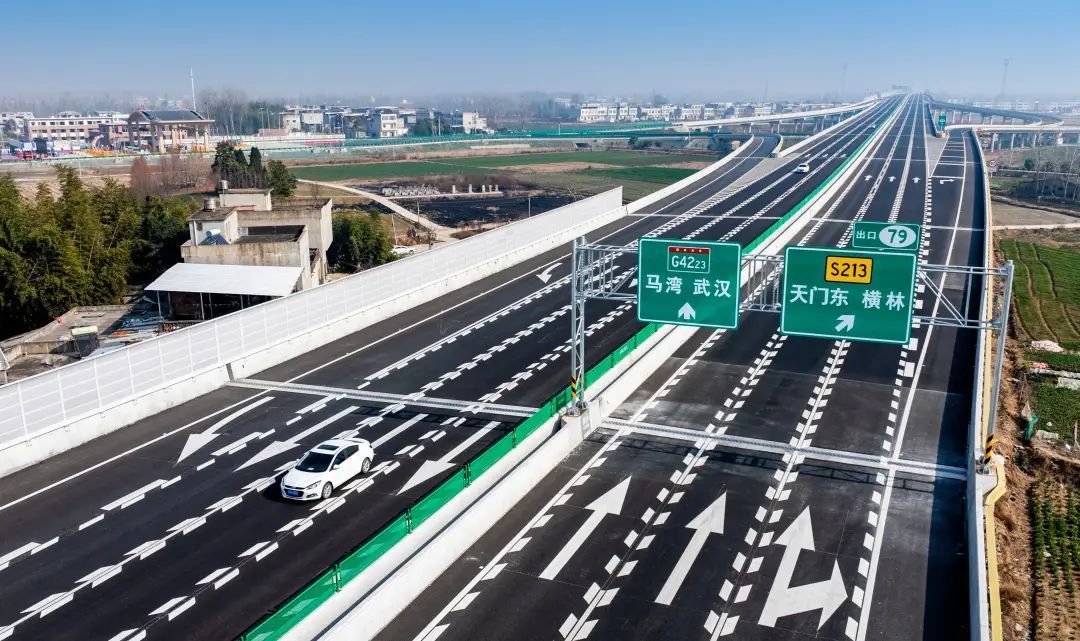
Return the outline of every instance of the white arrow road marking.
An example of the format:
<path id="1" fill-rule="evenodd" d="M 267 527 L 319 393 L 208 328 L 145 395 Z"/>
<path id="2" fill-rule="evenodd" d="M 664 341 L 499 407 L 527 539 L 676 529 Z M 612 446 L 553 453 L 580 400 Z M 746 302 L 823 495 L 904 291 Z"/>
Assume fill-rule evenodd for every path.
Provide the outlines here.
<path id="1" fill-rule="evenodd" d="M 835 327 L 835 331 L 849 331 L 854 328 L 855 320 L 855 315 L 841 315 L 837 317 L 838 324 Z"/>
<path id="2" fill-rule="evenodd" d="M 377 439 L 371 443 L 373 448 L 377 448 L 411 427 L 428 416 L 429 415 L 421 413 L 408 420 Z"/>
<path id="3" fill-rule="evenodd" d="M 454 448 L 445 454 L 437 460 L 425 460 L 419 469 L 401 488 L 397 494 L 401 494 L 431 478 L 451 469 L 455 465 L 451 461 L 465 451 L 494 428 L 499 425 L 499 421 L 491 421 L 482 428 L 478 429 Z"/>
<path id="4" fill-rule="evenodd" d="M 798 557 L 803 550 L 814 551 L 813 530 L 809 508 L 806 508 L 773 544 L 786 547 L 758 623 L 768 627 L 775 627 L 778 618 L 821 609 L 818 626 L 819 630 L 829 618 L 849 597 L 836 560 L 830 579 L 800 586 L 790 586 Z"/>
<path id="5" fill-rule="evenodd" d="M 544 283 L 547 284 L 552 277 L 552 273 L 557 267 L 561 265 L 561 262 L 557 262 L 550 265 L 541 272 L 535 275 Z"/>
<path id="6" fill-rule="evenodd" d="M 561 570 L 577 552 L 592 532 L 596 529 L 606 514 L 619 514 L 622 509 L 631 477 L 627 478 L 585 507 L 592 512 L 582 525 L 570 538 L 564 546 L 555 556 L 549 564 L 538 576 L 543 579 L 553 580 Z"/>
<path id="7" fill-rule="evenodd" d="M 654 601 L 665 605 L 670 605 L 702 548 L 709 535 L 714 533 L 723 535 L 726 504 L 726 491 L 701 513 L 688 523 L 687 527 L 695 530 L 694 534 L 687 545 L 657 597 Z"/>
<path id="8" fill-rule="evenodd" d="M 955 178 L 950 178 L 946 179 L 941 179 L 939 180 L 939 184 L 943 184 L 948 183 L 955 182 Z"/>
<path id="9" fill-rule="evenodd" d="M 21 612 L 25 614 L 36 614 L 43 617 L 73 600 L 74 591 L 53 594 L 26 609 Z"/>
<path id="10" fill-rule="evenodd" d="M 916 185 L 917 184 L 920 182 L 920 178 L 918 177 L 913 177 L 913 181 Z"/>
<path id="11" fill-rule="evenodd" d="M 266 396 L 251 404 L 243 407 L 225 417 L 213 425 L 204 432 L 188 435 L 187 440 L 176 462 L 181 462 L 219 436 L 216 431 L 238 417 L 252 410 L 275 398 L 271 396 Z"/>
<path id="12" fill-rule="evenodd" d="M 77 582 L 79 584 L 90 583 L 92 588 L 98 586 L 118 574 L 122 571 L 122 564 L 104 566 L 85 576 Z"/>
<path id="13" fill-rule="evenodd" d="M 677 315 L 680 319 L 686 320 L 690 320 L 696 318 L 696 313 L 693 307 L 688 303 L 684 303 L 682 307 L 678 310 Z"/>
<path id="14" fill-rule="evenodd" d="M 358 406 L 350 406 L 345 409 L 313 426 L 293 436 L 286 441 L 273 441 L 257 454 L 238 467 L 237 471 L 245 468 L 299 446 L 301 441 L 311 435 L 338 420 L 358 409 Z"/>
<path id="15" fill-rule="evenodd" d="M 889 176 L 887 180 L 891 183 L 895 181 L 896 180 L 895 176 Z"/>
<path id="16" fill-rule="evenodd" d="M 867 181 L 871 180 L 872 176 L 873 175 L 868 174 L 864 176 L 864 181 Z"/>

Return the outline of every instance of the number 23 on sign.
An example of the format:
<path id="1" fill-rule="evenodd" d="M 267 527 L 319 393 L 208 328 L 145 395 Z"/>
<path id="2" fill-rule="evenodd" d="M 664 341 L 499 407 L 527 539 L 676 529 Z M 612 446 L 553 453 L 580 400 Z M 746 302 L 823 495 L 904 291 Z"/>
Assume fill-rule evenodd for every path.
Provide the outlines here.
<path id="1" fill-rule="evenodd" d="M 873 258 L 845 256 L 828 256 L 826 260 L 824 280 L 828 282 L 836 282 L 866 284 L 871 282 L 873 263 Z"/>

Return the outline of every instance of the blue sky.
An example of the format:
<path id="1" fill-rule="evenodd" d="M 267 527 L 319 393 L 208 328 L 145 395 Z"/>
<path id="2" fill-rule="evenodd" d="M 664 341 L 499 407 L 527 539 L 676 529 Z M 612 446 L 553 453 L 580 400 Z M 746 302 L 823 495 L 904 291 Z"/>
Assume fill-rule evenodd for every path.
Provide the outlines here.
<path id="1" fill-rule="evenodd" d="M 723 2 L 649 2 L 593 0 L 535 2 L 474 0 L 463 2 L 416 0 L 402 3 L 205 0 L 87 3 L 83 1 L 11 2 L 0 3 L 0 20 L 23 44 L 9 48 L 0 95 L 118 92 L 188 94 L 188 68 L 194 68 L 198 87 L 236 86 L 253 95 L 421 96 L 442 93 L 516 93 L 529 90 L 646 96 L 654 90 L 671 96 L 764 95 L 786 97 L 839 92 L 842 83 L 848 95 L 900 83 L 941 93 L 995 95 L 1000 89 L 1003 57 L 1010 58 L 1008 94 L 1080 95 L 1080 2 L 1048 0 L 1033 4 L 964 0 L 881 2 L 870 0 Z"/>

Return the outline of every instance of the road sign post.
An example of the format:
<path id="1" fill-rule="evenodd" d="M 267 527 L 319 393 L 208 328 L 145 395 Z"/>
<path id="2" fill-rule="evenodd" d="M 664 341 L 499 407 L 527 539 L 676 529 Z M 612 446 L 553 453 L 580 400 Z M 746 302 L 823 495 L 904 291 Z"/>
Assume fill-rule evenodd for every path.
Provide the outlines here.
<path id="1" fill-rule="evenodd" d="M 781 316 L 781 333 L 832 339 L 904 344 L 910 340 L 916 270 L 916 257 L 913 253 L 862 251 L 809 247 L 787 247 L 785 254 Z"/>
<path id="2" fill-rule="evenodd" d="M 692 241 L 669 239 L 643 238 L 639 240 L 637 301 L 638 319 L 645 322 L 724 328 L 736 328 L 739 316 L 739 292 L 741 260 L 741 246 L 733 243 Z"/>
<path id="3" fill-rule="evenodd" d="M 909 223 L 889 223 L 862 221 L 858 221 L 853 224 L 851 243 L 851 247 L 859 249 L 894 251 L 917 251 L 920 246 L 921 225 Z"/>

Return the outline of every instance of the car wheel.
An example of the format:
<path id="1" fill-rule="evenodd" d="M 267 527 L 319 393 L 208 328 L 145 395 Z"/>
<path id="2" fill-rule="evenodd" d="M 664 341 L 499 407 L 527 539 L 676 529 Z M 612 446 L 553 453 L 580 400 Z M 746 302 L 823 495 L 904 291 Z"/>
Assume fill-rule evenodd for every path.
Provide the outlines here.
<path id="1" fill-rule="evenodd" d="M 371 465 L 371 458 L 365 458 L 362 463 L 361 470 L 362 474 L 366 474 L 369 472 Z"/>
<path id="2" fill-rule="evenodd" d="M 323 486 L 321 495 L 323 499 L 329 499 L 333 491 L 333 487 L 332 483 L 328 482 Z"/>

